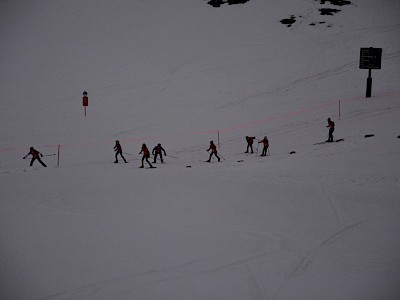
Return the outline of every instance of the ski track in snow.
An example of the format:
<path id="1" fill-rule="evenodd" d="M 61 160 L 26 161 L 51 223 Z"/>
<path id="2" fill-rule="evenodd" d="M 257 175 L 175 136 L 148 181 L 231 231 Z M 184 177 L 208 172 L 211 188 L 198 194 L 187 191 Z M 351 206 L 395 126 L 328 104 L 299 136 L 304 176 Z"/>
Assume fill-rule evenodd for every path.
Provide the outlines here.
<path id="1" fill-rule="evenodd" d="M 157 270 L 151 270 L 145 273 L 129 275 L 105 280 L 57 294 L 48 296 L 40 299 L 43 300 L 72 299 L 96 299 L 97 297 L 104 298 L 105 295 L 115 295 L 115 293 L 122 293 L 127 290 L 131 291 L 135 291 L 152 287 L 162 283 L 169 282 L 211 273 L 217 273 L 256 261 L 264 259 L 270 252 L 266 252 L 252 255 L 248 257 L 238 258 L 229 261 L 230 258 L 225 258 L 217 257 L 218 263 L 214 262 L 214 258 L 205 258 L 181 264 L 170 268 Z M 224 264 L 220 264 L 220 260 L 227 260 Z"/>
<path id="2" fill-rule="evenodd" d="M 326 188 L 323 183 L 320 183 L 320 185 L 322 189 L 324 195 L 331 207 L 337 221 L 340 227 L 342 227 L 343 223 L 343 221 L 341 217 L 341 215 L 335 203 L 335 200 L 333 194 L 327 192 Z"/>
<path id="3" fill-rule="evenodd" d="M 282 283 L 282 284 L 278 289 L 273 298 L 274 299 L 278 297 L 282 290 L 284 290 L 286 286 L 290 284 L 291 280 L 307 270 L 311 265 L 313 260 L 319 253 L 322 249 L 338 240 L 339 239 L 348 232 L 355 228 L 356 228 L 367 222 L 369 220 L 364 220 L 347 226 L 336 231 L 329 235 L 318 243 L 318 244 L 311 249 L 307 251 L 299 258 L 299 262 L 295 264 L 290 272 L 286 275 L 286 279 Z"/>

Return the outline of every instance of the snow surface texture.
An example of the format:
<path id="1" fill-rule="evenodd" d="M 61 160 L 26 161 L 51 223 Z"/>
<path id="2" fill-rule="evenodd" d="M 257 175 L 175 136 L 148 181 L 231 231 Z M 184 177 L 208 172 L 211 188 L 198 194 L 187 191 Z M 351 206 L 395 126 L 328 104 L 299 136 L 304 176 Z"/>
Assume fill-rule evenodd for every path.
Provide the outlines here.
<path id="1" fill-rule="evenodd" d="M 195 299 L 364 299 L 400 299 L 400 293 L 400 167 L 400 84 L 400 2 L 396 0 L 355 0 L 333 16 L 321 16 L 321 3 L 313 0 L 249 1 L 245 4 L 214 7 L 201 0 L 71 1 L 0 1 L 0 189 L 0 299 Z M 367 71 L 358 69 L 360 47 L 383 47 L 382 70 L 373 70 L 372 98 L 365 99 Z M 143 142 L 151 148 L 161 142 L 169 156 L 153 170 L 140 169 L 140 147 Z M 245 155 L 245 135 L 270 138 L 270 156 Z M 45 155 L 55 154 L 60 143 L 60 164 L 57 168 L 57 156 L 43 156 L 47 169 L 22 159 L 32 145 Z M 327 140 L 326 120 L 329 116 L 336 122 L 335 139 L 345 139 L 341 143 L 313 144 Z M 219 142 L 219 150 L 224 159 L 205 164 L 210 139 Z M 118 138 L 129 162 L 114 164 L 113 145 Z M 289 28 L 279 22 L 290 15 L 302 16 Z M 89 104 L 85 118 L 82 104 L 82 93 L 88 90 Z"/>

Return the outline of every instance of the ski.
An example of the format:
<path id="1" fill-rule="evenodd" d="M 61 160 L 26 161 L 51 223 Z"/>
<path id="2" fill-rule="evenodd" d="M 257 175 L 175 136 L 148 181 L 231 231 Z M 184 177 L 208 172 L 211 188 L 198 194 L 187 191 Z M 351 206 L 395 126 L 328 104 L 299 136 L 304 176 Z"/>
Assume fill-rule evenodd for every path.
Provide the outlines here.
<path id="1" fill-rule="evenodd" d="M 213 161 L 209 161 L 199 160 L 200 162 L 211 163 L 215 163 Z M 216 162 L 220 162 L 222 161 L 218 161 Z"/>
<path id="2" fill-rule="evenodd" d="M 330 142 L 325 141 L 323 142 L 314 143 L 313 145 L 319 145 L 328 143 Z"/>
<path id="3" fill-rule="evenodd" d="M 344 139 L 339 139 L 337 140 L 336 140 L 332 142 L 326 141 L 315 143 L 312 145 L 319 145 L 323 144 L 332 143 L 344 141 Z"/>

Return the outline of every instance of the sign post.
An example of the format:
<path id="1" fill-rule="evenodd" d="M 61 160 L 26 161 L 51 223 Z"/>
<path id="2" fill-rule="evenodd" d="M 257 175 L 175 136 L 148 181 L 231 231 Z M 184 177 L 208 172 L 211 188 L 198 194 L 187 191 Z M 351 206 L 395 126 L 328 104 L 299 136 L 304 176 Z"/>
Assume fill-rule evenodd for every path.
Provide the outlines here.
<path id="1" fill-rule="evenodd" d="M 60 144 L 58 145 L 57 160 L 57 167 L 59 167 L 60 157 Z"/>
<path id="2" fill-rule="evenodd" d="M 85 90 L 83 93 L 82 103 L 83 102 L 85 116 L 86 118 L 86 109 L 88 106 L 88 96 L 87 96 L 88 94 Z"/>
<path id="3" fill-rule="evenodd" d="M 372 83 L 371 70 L 374 69 L 381 69 L 381 64 L 382 48 L 375 48 L 372 47 L 368 48 L 361 48 L 360 51 L 360 57 L 359 68 L 362 69 L 367 69 L 369 70 L 368 74 L 367 83 L 366 94 L 366 98 L 370 98 L 371 97 L 372 87 Z"/>

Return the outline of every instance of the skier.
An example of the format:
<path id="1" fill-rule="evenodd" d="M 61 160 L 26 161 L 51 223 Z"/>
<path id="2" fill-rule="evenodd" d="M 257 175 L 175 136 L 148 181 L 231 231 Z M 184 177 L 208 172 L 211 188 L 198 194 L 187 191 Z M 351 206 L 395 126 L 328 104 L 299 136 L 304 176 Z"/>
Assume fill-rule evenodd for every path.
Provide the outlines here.
<path id="1" fill-rule="evenodd" d="M 142 144 L 142 147 L 140 152 L 138 153 L 141 154 L 143 153 L 142 159 L 141 161 L 142 163 L 140 168 L 144 168 L 144 160 L 146 160 L 146 161 L 150 166 L 150 168 L 156 168 L 152 166 L 148 159 L 149 159 L 150 155 L 150 153 L 146 145 L 147 144 Z"/>
<path id="2" fill-rule="evenodd" d="M 210 147 L 206 150 L 208 151 L 212 150 L 211 151 L 209 158 L 207 161 L 208 162 L 210 162 L 213 154 L 214 156 L 215 154 L 215 158 L 216 156 L 219 162 L 220 160 L 220 158 L 217 153 L 217 148 L 213 141 L 210 141 Z"/>
<path id="3" fill-rule="evenodd" d="M 38 151 L 32 147 L 30 147 L 30 151 L 27 155 L 23 157 L 24 160 L 27 156 L 32 155 L 32 160 L 31 158 L 30 166 L 32 166 L 34 161 L 37 160 L 43 165 L 41 166 L 47 167 L 47 165 L 46 164 L 42 162 L 41 157 L 43 157 L 43 154 Z"/>
<path id="4" fill-rule="evenodd" d="M 252 147 L 255 137 L 252 137 L 246 136 L 247 145 L 247 149 L 245 153 L 248 153 L 249 152 L 249 148 L 251 149 L 251 153 L 255 153 L 253 151 L 253 145 Z"/>
<path id="5" fill-rule="evenodd" d="M 267 138 L 267 136 L 266 136 L 262 139 L 264 140 L 262 140 L 257 143 L 263 143 L 263 150 L 261 155 L 259 156 L 265 156 L 267 155 L 267 151 L 269 146 L 269 142 Z"/>
<path id="6" fill-rule="evenodd" d="M 114 163 L 118 163 L 118 157 L 117 159 L 118 154 L 121 156 L 125 163 L 127 163 L 127 162 L 123 155 L 122 148 L 119 141 L 117 140 L 116 139 L 116 143 L 114 147 L 115 155 L 115 159 Z"/>
<path id="7" fill-rule="evenodd" d="M 327 118 L 328 124 L 329 125 L 325 126 L 329 128 L 328 138 L 327 142 L 333 142 L 333 133 L 335 129 L 335 123 L 330 119 L 332 118 L 328 118 L 328 120 Z"/>
<path id="8" fill-rule="evenodd" d="M 166 154 L 166 152 L 163 147 L 162 147 L 160 143 L 158 143 L 158 145 L 153 148 L 152 153 L 154 155 L 154 159 L 153 163 L 157 163 L 156 162 L 157 157 L 159 154 L 161 162 L 163 163 L 163 159 L 162 152 L 163 152 L 165 156 Z"/>

